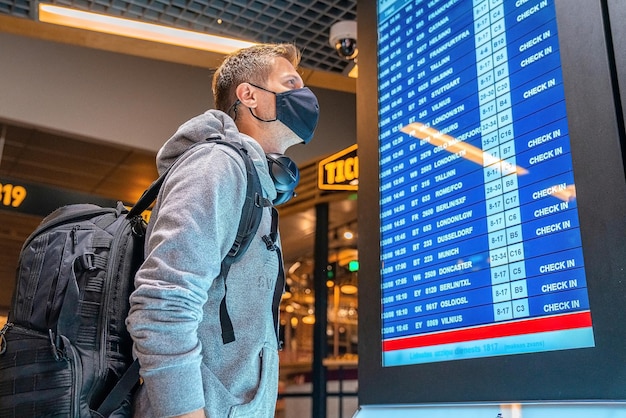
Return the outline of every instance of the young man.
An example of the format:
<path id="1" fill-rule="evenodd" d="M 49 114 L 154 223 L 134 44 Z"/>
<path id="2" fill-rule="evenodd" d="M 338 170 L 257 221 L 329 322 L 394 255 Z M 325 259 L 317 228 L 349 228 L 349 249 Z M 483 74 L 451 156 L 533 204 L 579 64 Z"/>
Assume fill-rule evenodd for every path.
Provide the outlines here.
<path id="1" fill-rule="evenodd" d="M 262 239 L 271 233 L 271 208 L 264 208 L 260 226 L 244 256 L 229 269 L 226 292 L 223 280 L 219 277 L 221 262 L 234 242 L 246 193 L 246 171 L 243 159 L 234 149 L 204 140 L 214 137 L 244 145 L 258 172 L 265 197 L 270 201 L 277 201 L 277 192 L 266 154 L 283 154 L 289 146 L 310 141 L 319 117 L 318 101 L 296 71 L 300 56 L 293 44 L 257 46 L 241 50 L 227 57 L 214 75 L 213 90 L 217 110 L 210 110 L 182 125 L 156 156 L 158 169 L 162 172 L 184 153 L 164 182 L 152 213 L 146 239 L 146 260 L 136 276 L 127 326 L 134 341 L 134 352 L 140 363 L 143 382 L 135 397 L 135 417 L 274 417 L 278 383 L 278 346 L 272 305 L 281 261 L 278 251 L 268 247 Z M 219 315 L 221 301 L 225 293 L 227 306 L 236 336 L 235 342 L 223 343 Z M 208 142 L 185 153 L 196 142 Z"/>

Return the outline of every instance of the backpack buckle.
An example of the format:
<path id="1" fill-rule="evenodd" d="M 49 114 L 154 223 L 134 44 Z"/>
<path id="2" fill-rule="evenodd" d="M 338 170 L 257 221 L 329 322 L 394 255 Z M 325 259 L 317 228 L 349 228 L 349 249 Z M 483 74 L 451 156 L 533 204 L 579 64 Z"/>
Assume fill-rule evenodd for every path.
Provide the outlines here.
<path id="1" fill-rule="evenodd" d="M 271 251 L 275 251 L 277 248 L 275 241 L 272 237 L 268 235 L 264 235 L 262 238 L 262 239 L 266 246 L 267 250 Z"/>
<path id="2" fill-rule="evenodd" d="M 87 252 L 79 256 L 78 258 L 83 269 L 90 271 L 92 271 L 96 269 L 95 262 L 95 254 L 91 252 Z"/>

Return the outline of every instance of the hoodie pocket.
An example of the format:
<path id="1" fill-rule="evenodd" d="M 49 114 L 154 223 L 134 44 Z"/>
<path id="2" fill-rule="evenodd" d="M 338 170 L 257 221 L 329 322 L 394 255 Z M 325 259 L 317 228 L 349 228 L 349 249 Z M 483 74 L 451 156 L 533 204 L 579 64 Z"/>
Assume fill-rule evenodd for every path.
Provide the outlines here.
<path id="1" fill-rule="evenodd" d="M 253 416 L 260 418 L 266 417 L 269 418 L 274 417 L 278 392 L 278 354 L 275 348 L 263 347 L 261 354 L 261 368 L 260 379 L 257 393 L 251 401 L 245 404 L 231 406 L 228 418 L 248 418 Z"/>

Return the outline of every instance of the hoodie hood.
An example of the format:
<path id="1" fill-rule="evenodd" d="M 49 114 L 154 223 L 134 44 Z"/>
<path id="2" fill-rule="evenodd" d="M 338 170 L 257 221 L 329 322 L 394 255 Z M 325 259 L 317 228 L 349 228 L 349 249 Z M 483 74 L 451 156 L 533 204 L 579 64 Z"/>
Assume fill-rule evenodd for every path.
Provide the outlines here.
<path id="1" fill-rule="evenodd" d="M 270 200 L 276 199 L 276 191 L 268 170 L 268 165 L 264 151 L 258 142 L 252 138 L 239 132 L 232 118 L 225 113 L 217 110 L 209 110 L 204 113 L 193 118 L 181 125 L 171 138 L 166 141 L 157 154 L 156 160 L 158 173 L 161 174 L 170 166 L 193 144 L 211 139 L 217 139 L 232 142 L 243 145 L 252 159 L 260 179 L 262 187 Z"/>

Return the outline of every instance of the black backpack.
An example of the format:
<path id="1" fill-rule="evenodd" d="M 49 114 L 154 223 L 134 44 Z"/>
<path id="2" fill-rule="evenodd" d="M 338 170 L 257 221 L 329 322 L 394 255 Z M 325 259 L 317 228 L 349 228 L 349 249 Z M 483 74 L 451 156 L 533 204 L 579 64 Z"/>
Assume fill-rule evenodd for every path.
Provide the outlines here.
<path id="1" fill-rule="evenodd" d="M 104 208 L 89 204 L 76 204 L 63 207 L 48 215 L 26 241 L 21 250 L 12 304 L 7 323 L 0 333 L 0 417 L 128 417 L 131 413 L 131 389 L 138 381 L 138 363 L 131 360 L 132 341 L 125 326 L 135 273 L 143 261 L 146 224 L 141 215 L 155 200 L 167 171 L 155 181 L 129 212 L 120 201 L 116 208 Z M 270 205 L 263 197 L 259 178 L 251 159 L 243 147 L 225 141 L 209 139 L 235 149 L 241 154 L 247 169 L 247 196 L 236 240 L 222 264 L 221 277 L 226 277 L 230 265 L 245 252 L 260 223 L 262 207 Z M 231 341 L 235 338 L 223 298 L 220 314 L 224 343 Z"/>

